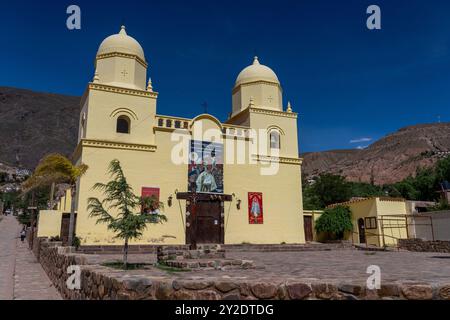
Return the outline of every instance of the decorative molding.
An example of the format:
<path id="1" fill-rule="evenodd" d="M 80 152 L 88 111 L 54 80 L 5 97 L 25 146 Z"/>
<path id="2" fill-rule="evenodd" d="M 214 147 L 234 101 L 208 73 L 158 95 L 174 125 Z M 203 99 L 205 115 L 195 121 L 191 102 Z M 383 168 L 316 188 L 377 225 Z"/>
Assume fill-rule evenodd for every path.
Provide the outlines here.
<path id="1" fill-rule="evenodd" d="M 157 92 L 150 92 L 142 90 L 119 87 L 102 84 L 94 83 L 90 83 L 89 82 L 88 89 L 93 90 L 103 91 L 116 93 L 121 94 L 125 94 L 129 95 L 145 97 L 152 98 L 157 98 L 158 94 Z"/>
<path id="2" fill-rule="evenodd" d="M 209 114 L 203 113 L 205 114 L 201 114 L 192 119 L 192 120 L 190 125 L 191 129 L 195 122 L 205 119 L 209 120 L 215 123 L 222 131 L 222 123 L 215 117 Z"/>
<path id="3" fill-rule="evenodd" d="M 304 158 L 300 158 L 280 157 L 268 156 L 264 155 L 254 154 L 252 156 L 254 160 L 261 162 L 277 162 L 285 164 L 300 165 L 302 165 L 303 159 Z"/>
<path id="4" fill-rule="evenodd" d="M 281 117 L 285 117 L 290 118 L 297 119 L 298 114 L 293 112 L 287 113 L 288 112 L 274 110 L 259 108 L 248 108 L 250 113 L 255 113 L 269 115 L 277 116 Z"/>
<path id="5" fill-rule="evenodd" d="M 276 131 L 280 133 L 281 135 L 285 135 L 285 134 L 284 130 L 280 127 L 275 125 L 272 125 L 267 128 L 267 132 L 268 134 L 272 132 L 272 131 Z"/>
<path id="6" fill-rule="evenodd" d="M 281 117 L 285 117 L 295 119 L 297 119 L 298 115 L 298 113 L 280 111 L 268 109 L 256 107 L 248 107 L 235 114 L 224 123 L 231 126 L 233 121 L 235 121 L 243 117 L 244 117 L 250 113 L 255 113 L 268 115 Z"/>
<path id="7" fill-rule="evenodd" d="M 126 108 L 116 108 L 110 115 L 110 117 L 114 117 L 121 113 L 123 113 L 127 114 L 133 118 L 134 120 L 138 120 L 138 118 L 135 112 L 130 109 Z"/>
<path id="8" fill-rule="evenodd" d="M 148 68 L 148 63 L 136 55 L 118 52 L 113 52 L 109 53 L 97 55 L 96 59 L 98 60 L 103 59 L 114 57 L 118 57 L 134 59 L 135 60 L 139 63 L 146 68 Z"/>
<path id="9" fill-rule="evenodd" d="M 84 147 L 101 148 L 110 149 L 133 150 L 135 151 L 154 152 L 157 150 L 157 146 L 153 145 L 135 144 L 133 143 L 119 142 L 104 140 L 82 139 L 79 143 L 73 155 L 73 159 L 78 159 L 81 153 L 81 149 Z"/>
<path id="10" fill-rule="evenodd" d="M 154 126 L 153 131 L 154 129 L 154 132 L 158 131 L 167 132 L 172 132 L 176 130 L 179 130 L 181 134 L 185 132 L 191 134 L 190 130 L 184 129 L 184 128 L 166 127 Z"/>
<path id="11" fill-rule="evenodd" d="M 234 94 L 242 88 L 240 87 L 243 87 L 258 84 L 265 84 L 277 87 L 279 88 L 281 92 L 283 91 L 281 85 L 278 83 L 268 81 L 264 80 L 255 80 L 257 81 L 253 81 L 240 84 L 232 89 L 232 94 Z"/>

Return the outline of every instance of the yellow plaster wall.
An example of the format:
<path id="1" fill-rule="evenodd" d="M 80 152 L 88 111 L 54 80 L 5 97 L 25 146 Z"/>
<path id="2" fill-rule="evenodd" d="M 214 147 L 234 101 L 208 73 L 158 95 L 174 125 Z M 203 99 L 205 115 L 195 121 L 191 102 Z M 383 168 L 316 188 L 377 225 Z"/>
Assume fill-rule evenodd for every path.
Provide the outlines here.
<path id="1" fill-rule="evenodd" d="M 90 188 L 97 182 L 107 182 L 109 177 L 105 174 L 110 161 L 116 158 L 120 161 L 129 183 L 133 186 L 135 193 L 140 194 L 141 187 L 160 187 L 160 200 L 165 203 L 165 213 L 169 221 L 161 225 L 152 225 L 140 240 L 134 243 L 185 244 L 184 220 L 186 208 L 185 201 L 176 200 L 175 190 L 182 192 L 187 191 L 187 164 L 175 165 L 171 159 L 172 148 L 177 142 L 171 141 L 171 132 L 156 130 L 155 142 L 157 146 L 156 152 L 150 152 L 105 148 L 83 147 L 80 161 L 88 165 L 89 169 L 80 181 L 77 209 L 78 213 L 76 233 L 82 240 L 82 244 L 94 244 L 101 245 L 114 244 L 113 234 L 107 231 L 105 225 L 96 225 L 94 218 L 89 218 L 86 206 L 88 197 L 97 197 L 101 199 L 102 195 Z M 245 242 L 256 243 L 304 243 L 303 221 L 302 208 L 301 177 L 301 167 L 297 164 L 279 164 L 279 173 L 270 177 L 261 175 L 260 168 L 270 164 L 249 164 L 250 154 L 246 152 L 246 165 L 224 165 L 224 185 L 226 194 L 234 193 L 236 197 L 232 202 L 225 202 L 225 243 L 241 243 Z M 264 225 L 250 225 L 248 222 L 248 192 L 263 192 Z M 204 129 L 219 128 L 217 123 L 207 118 L 200 120 Z M 174 198 L 172 207 L 168 207 L 167 200 L 171 194 Z M 242 200 L 240 211 L 236 206 L 236 199 Z M 249 141 L 245 141 L 246 150 L 249 150 Z M 227 144 L 223 140 L 226 153 Z"/>
<path id="2" fill-rule="evenodd" d="M 353 243 L 360 243 L 359 238 L 358 221 L 361 217 L 363 219 L 366 217 L 377 217 L 377 212 L 376 201 L 374 198 L 365 200 L 349 204 L 348 205 L 352 213 L 353 231 L 352 235 L 348 235 L 348 239 L 352 239 L 353 236 Z M 379 237 L 369 233 L 378 234 L 378 229 L 368 229 L 366 233 L 367 244 L 379 246 Z"/>
<path id="3" fill-rule="evenodd" d="M 281 87 L 277 84 L 264 82 L 255 82 L 241 85 L 240 90 L 236 90 L 233 95 L 233 114 L 236 114 L 242 110 L 246 109 L 249 106 L 251 98 L 253 98 L 253 102 L 255 106 L 267 109 L 277 110 L 281 111 L 283 106 L 282 95 Z"/>
<path id="4" fill-rule="evenodd" d="M 85 176 L 80 179 L 77 210 L 78 212 L 76 233 L 82 240 L 82 244 L 96 244 L 101 245 L 114 244 L 113 234 L 107 230 L 105 225 L 95 224 L 96 220 L 88 216 L 87 208 L 88 198 L 93 196 L 103 200 L 103 195 L 91 189 L 96 182 L 109 182 L 109 177 L 106 173 L 111 160 L 116 159 L 120 161 L 128 182 L 132 185 L 135 193 L 141 195 L 141 187 L 160 187 L 160 200 L 165 204 L 165 214 L 169 220 L 166 224 L 150 225 L 141 240 L 133 242 L 138 243 L 156 244 L 160 243 L 169 244 L 185 244 L 185 237 L 179 205 L 175 195 L 175 190 L 184 191 L 187 187 L 187 165 L 173 166 L 171 162 L 170 136 L 164 133 L 157 132 L 159 145 L 157 152 L 147 152 L 139 151 L 88 147 L 83 150 L 81 160 L 90 167 Z M 174 198 L 172 207 L 168 207 L 167 200 L 171 194 Z M 180 201 L 181 207 L 185 213 L 185 201 Z"/>
<path id="5" fill-rule="evenodd" d="M 87 110 L 87 118 L 88 118 L 85 137 L 88 139 L 104 140 L 147 145 L 154 144 L 154 139 L 153 128 L 155 119 L 156 107 L 156 99 L 149 97 L 145 97 L 127 94 L 120 94 L 97 90 L 89 90 L 89 98 Z M 131 134 L 116 133 L 117 118 L 122 115 L 126 115 L 130 120 Z"/>
<path id="6" fill-rule="evenodd" d="M 384 244 L 390 246 L 397 244 L 397 239 L 406 239 L 408 236 L 406 225 L 406 219 L 402 219 L 401 217 L 386 217 L 386 219 L 396 219 L 390 221 L 388 220 L 384 220 Z M 377 208 L 378 216 L 394 215 L 398 215 L 402 216 L 407 214 L 406 201 L 388 201 L 377 198 Z M 377 221 L 380 228 L 381 221 Z M 381 244 L 382 243 L 383 239 L 380 239 Z"/>
<path id="7" fill-rule="evenodd" d="M 381 226 L 381 222 L 379 217 L 385 215 L 406 215 L 406 205 L 405 201 L 399 201 L 385 200 L 378 198 L 372 198 L 347 204 L 350 208 L 352 212 L 353 224 L 353 239 L 354 243 L 359 243 L 358 219 L 369 217 L 377 217 L 377 229 L 366 229 L 367 244 L 379 246 L 388 245 L 395 245 L 397 241 L 396 238 L 407 238 L 407 232 L 405 227 L 386 228 L 386 224 L 390 222 L 386 222 L 382 233 Z M 404 220 L 396 222 L 392 222 L 393 225 L 404 225 Z M 385 235 L 384 244 L 382 235 L 383 231 Z M 348 239 L 351 239 L 350 234 Z"/>
<path id="8" fill-rule="evenodd" d="M 280 136 L 280 141 L 281 147 L 280 152 L 280 156 L 293 157 L 298 157 L 298 150 L 297 127 L 297 119 L 284 116 L 271 116 L 266 114 L 252 113 L 250 115 L 250 126 L 254 129 L 261 129 L 266 131 L 270 128 L 277 127 L 283 130 Z M 268 147 L 270 142 L 268 140 Z"/>
<path id="9" fill-rule="evenodd" d="M 37 237 L 49 237 L 60 236 L 62 215 L 62 212 L 57 210 L 40 210 L 39 212 Z"/>

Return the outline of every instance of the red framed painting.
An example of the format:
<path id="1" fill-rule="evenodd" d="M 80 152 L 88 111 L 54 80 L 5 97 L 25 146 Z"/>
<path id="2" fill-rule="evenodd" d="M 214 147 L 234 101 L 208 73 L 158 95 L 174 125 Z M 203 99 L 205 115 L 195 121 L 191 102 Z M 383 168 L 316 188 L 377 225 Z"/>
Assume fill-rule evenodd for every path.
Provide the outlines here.
<path id="1" fill-rule="evenodd" d="M 160 189 L 155 187 L 142 187 L 141 194 L 142 197 L 155 197 L 158 202 L 160 198 Z M 144 208 L 144 207 L 141 209 L 143 213 L 144 212 L 148 211 L 151 212 L 155 210 L 155 208 Z"/>
<path id="2" fill-rule="evenodd" d="M 254 192 L 249 192 L 248 195 L 248 206 L 249 220 L 249 224 L 263 224 L 263 197 L 262 193 Z"/>

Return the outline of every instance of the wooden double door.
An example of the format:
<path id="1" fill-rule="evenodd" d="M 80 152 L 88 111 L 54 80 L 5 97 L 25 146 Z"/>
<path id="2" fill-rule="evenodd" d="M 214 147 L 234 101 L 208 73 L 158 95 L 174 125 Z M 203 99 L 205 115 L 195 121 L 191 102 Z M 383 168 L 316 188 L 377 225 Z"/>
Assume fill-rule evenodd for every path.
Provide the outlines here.
<path id="1" fill-rule="evenodd" d="M 189 225 L 186 240 L 189 245 L 194 236 L 197 244 L 209 244 L 211 243 L 224 244 L 224 222 L 223 215 L 224 209 L 223 202 L 218 200 L 200 200 L 188 207 L 188 211 L 191 213 L 187 219 Z"/>

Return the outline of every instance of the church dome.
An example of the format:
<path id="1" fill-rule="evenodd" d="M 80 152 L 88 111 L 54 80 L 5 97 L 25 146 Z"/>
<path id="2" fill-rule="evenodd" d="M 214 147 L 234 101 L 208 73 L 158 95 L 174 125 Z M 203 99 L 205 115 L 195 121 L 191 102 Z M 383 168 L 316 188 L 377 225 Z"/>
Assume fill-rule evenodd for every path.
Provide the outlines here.
<path id="1" fill-rule="evenodd" d="M 138 56 L 141 59 L 145 61 L 145 57 L 143 49 L 139 43 L 133 38 L 127 35 L 126 31 L 125 26 L 122 26 L 120 32 L 117 34 L 112 35 L 106 38 L 101 44 L 97 53 L 99 55 L 111 53 L 116 52 L 130 54 Z"/>
<path id="2" fill-rule="evenodd" d="M 278 77 L 272 69 L 266 66 L 259 63 L 258 57 L 255 57 L 252 65 L 249 66 L 242 70 L 238 76 L 235 85 L 235 87 L 242 84 L 251 82 L 260 81 L 262 80 L 275 83 L 280 84 Z"/>

